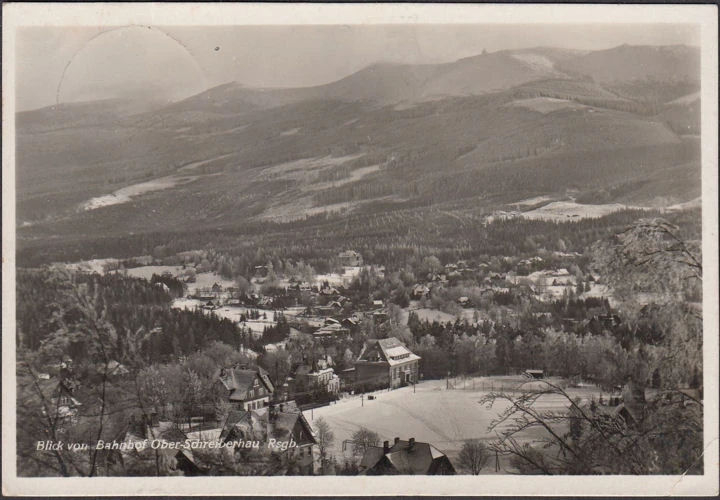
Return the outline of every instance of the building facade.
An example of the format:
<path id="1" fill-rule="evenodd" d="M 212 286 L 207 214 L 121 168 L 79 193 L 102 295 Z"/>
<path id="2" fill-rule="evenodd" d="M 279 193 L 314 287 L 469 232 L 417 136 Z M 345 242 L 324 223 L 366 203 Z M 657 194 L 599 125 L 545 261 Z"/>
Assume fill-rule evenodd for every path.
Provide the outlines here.
<path id="1" fill-rule="evenodd" d="M 251 410 L 261 408 L 269 405 L 271 399 L 275 389 L 266 372 L 263 369 L 253 370 L 234 368 L 222 369 L 219 376 L 219 381 L 227 392 L 227 397 L 228 401 L 245 410 Z"/>
<path id="2" fill-rule="evenodd" d="M 376 339 L 368 340 L 355 364 L 355 383 L 361 390 L 385 387 L 395 388 L 415 384 L 419 379 L 419 364 L 420 356 L 413 353 L 401 342 L 395 336 L 385 339 Z"/>

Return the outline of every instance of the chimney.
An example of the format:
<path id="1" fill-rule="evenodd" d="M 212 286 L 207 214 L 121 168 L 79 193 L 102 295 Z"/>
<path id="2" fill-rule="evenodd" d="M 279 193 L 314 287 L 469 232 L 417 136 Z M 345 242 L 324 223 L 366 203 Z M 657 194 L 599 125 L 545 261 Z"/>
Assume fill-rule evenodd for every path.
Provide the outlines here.
<path id="1" fill-rule="evenodd" d="M 383 444 L 383 453 L 385 454 L 389 453 L 390 448 L 389 445 L 389 441 L 384 441 Z"/>
<path id="2" fill-rule="evenodd" d="M 413 437 L 409 438 L 408 451 L 412 451 L 414 448 L 415 442 L 415 438 Z"/>
<path id="3" fill-rule="evenodd" d="M 397 445 L 399 443 L 400 439 L 399 437 L 395 437 L 394 440 L 394 444 Z"/>

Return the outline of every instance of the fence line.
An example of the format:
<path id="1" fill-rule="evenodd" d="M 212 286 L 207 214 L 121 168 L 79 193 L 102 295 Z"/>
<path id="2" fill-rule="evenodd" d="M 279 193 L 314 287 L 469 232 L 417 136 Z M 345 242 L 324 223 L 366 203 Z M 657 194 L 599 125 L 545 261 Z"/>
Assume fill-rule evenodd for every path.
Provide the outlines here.
<path id="1" fill-rule="evenodd" d="M 455 377 L 447 379 L 446 386 L 448 390 L 460 390 L 486 392 L 521 392 L 527 389 L 523 387 L 524 381 L 514 381 L 480 380 L 474 378 Z"/>

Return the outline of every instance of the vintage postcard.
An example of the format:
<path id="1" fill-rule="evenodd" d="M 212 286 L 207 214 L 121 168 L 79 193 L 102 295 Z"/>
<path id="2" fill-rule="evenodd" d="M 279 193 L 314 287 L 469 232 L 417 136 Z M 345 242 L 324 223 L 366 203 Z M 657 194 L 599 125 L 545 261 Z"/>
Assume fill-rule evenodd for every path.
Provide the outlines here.
<path id="1" fill-rule="evenodd" d="M 713 5 L 169 4 L 9 4 L 3 4 L 2 492 L 11 495 L 712 495 L 718 493 L 718 220 L 717 8 Z"/>

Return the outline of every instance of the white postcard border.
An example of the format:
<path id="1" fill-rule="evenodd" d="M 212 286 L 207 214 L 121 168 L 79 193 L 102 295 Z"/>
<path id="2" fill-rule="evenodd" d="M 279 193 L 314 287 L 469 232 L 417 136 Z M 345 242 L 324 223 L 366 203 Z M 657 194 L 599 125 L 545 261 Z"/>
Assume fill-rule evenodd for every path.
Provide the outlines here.
<path id="1" fill-rule="evenodd" d="M 394 4 L 159 4 L 25 4 L 3 4 L 3 177 L 2 304 L 3 360 L 2 471 L 3 493 L 7 495 L 303 495 L 526 495 L 716 495 L 718 491 L 718 235 L 717 63 L 717 5 L 545 5 L 501 4 L 470 5 Z M 15 28 L 23 26 L 207 25 L 362 24 L 385 24 L 429 23 L 467 24 L 480 23 L 524 24 L 556 23 L 579 24 L 616 23 L 689 23 L 701 26 L 702 73 L 702 166 L 704 301 L 705 472 L 703 476 L 645 476 L 571 477 L 503 476 L 401 477 L 312 477 L 112 478 L 18 478 L 15 474 L 15 193 L 14 150 Z"/>

